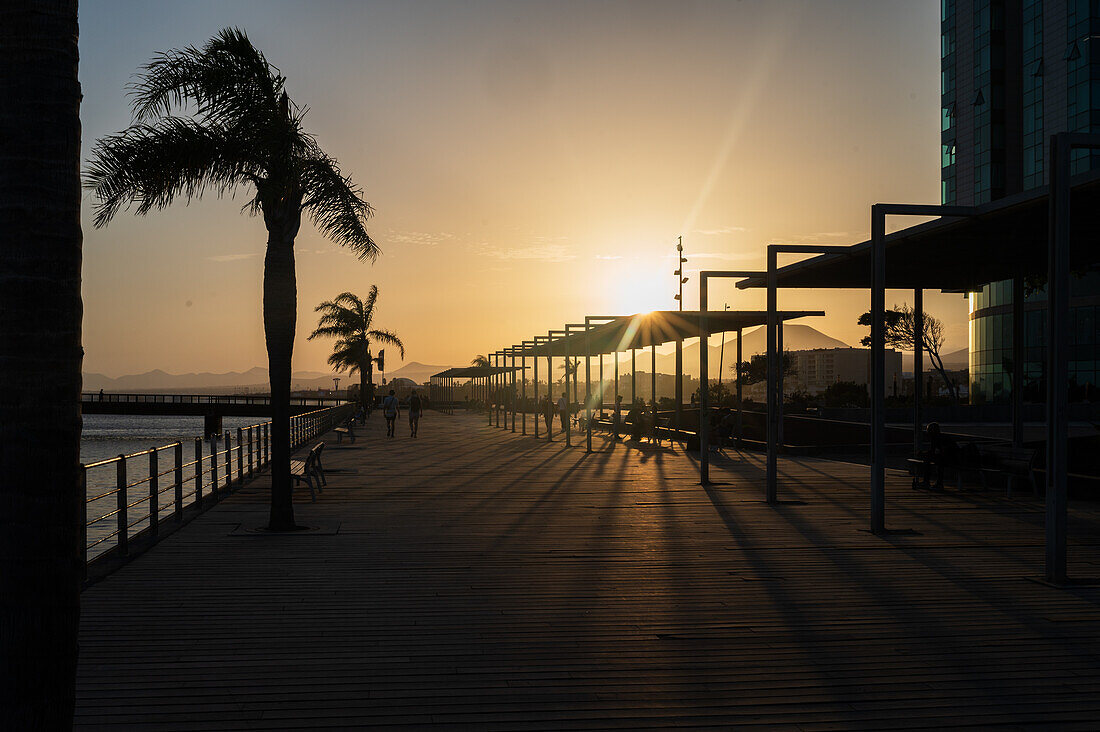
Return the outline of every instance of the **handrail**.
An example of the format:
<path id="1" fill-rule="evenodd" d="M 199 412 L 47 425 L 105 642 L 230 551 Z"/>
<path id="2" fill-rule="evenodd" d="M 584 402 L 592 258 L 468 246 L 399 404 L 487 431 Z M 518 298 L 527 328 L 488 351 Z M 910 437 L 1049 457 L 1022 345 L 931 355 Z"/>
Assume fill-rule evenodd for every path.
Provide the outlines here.
<path id="1" fill-rule="evenodd" d="M 146 539 L 142 546 L 156 542 L 161 521 L 183 522 L 185 511 L 202 511 L 232 488 L 240 486 L 270 464 L 270 420 L 237 429 L 236 440 L 230 431 L 206 439 L 194 438 L 192 459 L 184 461 L 184 440 L 81 465 L 85 510 L 83 529 L 85 567 L 104 558 L 129 556 L 131 539 Z M 341 403 L 290 417 L 291 450 L 296 449 L 350 417 L 353 404 Z M 170 502 L 160 498 L 166 493 L 175 493 Z"/>
<path id="2" fill-rule="evenodd" d="M 266 406 L 270 405 L 271 397 L 264 395 L 230 395 L 157 393 L 81 392 L 81 402 L 134 403 L 194 404 L 262 405 Z M 346 399 L 338 396 L 299 396 L 290 398 L 291 406 L 306 406 L 339 405 L 348 403 Z"/>

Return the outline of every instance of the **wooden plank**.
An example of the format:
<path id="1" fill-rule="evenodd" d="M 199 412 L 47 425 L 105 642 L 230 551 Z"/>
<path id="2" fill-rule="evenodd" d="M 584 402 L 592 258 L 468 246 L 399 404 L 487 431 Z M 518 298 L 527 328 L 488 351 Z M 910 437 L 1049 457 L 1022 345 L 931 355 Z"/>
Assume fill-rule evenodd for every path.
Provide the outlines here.
<path id="1" fill-rule="evenodd" d="M 934 493 L 911 491 L 907 475 L 887 476 L 887 526 L 905 532 L 879 537 L 866 533 L 869 492 L 866 466 L 804 458 L 780 460 L 780 506 L 764 504 L 761 456 L 729 454 L 712 462 L 713 488 L 699 487 L 693 459 L 679 448 L 611 443 L 597 435 L 593 454 L 486 426 L 480 417 L 428 413 L 417 440 L 383 438 L 381 420 L 369 422 L 354 445 L 325 453 L 330 485 L 310 504 L 307 490 L 296 493 L 300 523 L 341 527 L 335 535 L 239 536 L 238 526 L 257 527 L 266 520 L 268 480 L 261 476 L 83 595 L 77 728 L 235 729 L 372 726 L 400 729 L 637 729 L 761 727 L 810 729 L 1030 725 L 1086 727 L 1100 715 L 1100 586 L 1059 589 L 1028 580 L 1042 571 L 1043 506 L 1029 498 L 1004 499 L 1001 490 Z M 1100 575 L 1100 513 L 1093 503 L 1071 507 L 1071 570 Z"/>

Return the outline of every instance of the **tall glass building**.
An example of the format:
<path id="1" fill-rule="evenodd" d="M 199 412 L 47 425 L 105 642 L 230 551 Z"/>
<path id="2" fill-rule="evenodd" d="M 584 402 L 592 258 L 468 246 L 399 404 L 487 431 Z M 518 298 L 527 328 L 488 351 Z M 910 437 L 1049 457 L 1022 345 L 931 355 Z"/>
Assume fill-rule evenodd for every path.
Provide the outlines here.
<path id="1" fill-rule="evenodd" d="M 1100 132 L 1100 0 L 941 0 L 941 195 L 943 204 L 977 205 L 1042 186 L 1048 182 L 1046 166 L 1050 135 L 1059 132 Z M 1009 403 L 1012 391 L 1012 281 L 992 282 L 970 296 L 969 389 L 972 403 Z M 1070 401 L 1100 401 L 1100 272 L 1077 272 L 1074 279 L 1071 301 Z M 1045 336 L 1046 298 L 1042 281 L 1025 282 L 1025 401 L 1042 401 L 1045 393 L 1043 351 Z M 1074 156 L 1072 173 L 1100 168 L 1100 152 L 1078 151 Z"/>

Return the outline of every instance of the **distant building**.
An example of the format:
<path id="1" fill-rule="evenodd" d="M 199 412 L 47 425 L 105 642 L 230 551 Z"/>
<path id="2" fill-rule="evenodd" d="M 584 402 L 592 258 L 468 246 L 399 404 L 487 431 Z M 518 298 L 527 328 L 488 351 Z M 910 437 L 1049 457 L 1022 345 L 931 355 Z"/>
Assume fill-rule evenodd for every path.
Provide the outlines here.
<path id="1" fill-rule="evenodd" d="M 1047 157 L 1050 136 L 1059 132 L 1100 132 L 1100 5 L 1094 0 L 941 0 L 941 195 L 944 205 L 977 205 L 1041 187 L 1048 182 Z M 970 394 L 972 403 L 1008 403 L 1012 395 L 1012 281 L 991 282 L 970 296 Z M 1094 352 L 1100 342 L 1100 323 L 1095 306 L 1100 299 L 1100 274 L 1092 273 L 1071 280 L 1070 401 L 1095 400 L 1100 379 Z M 1030 401 L 1045 401 L 1043 370 L 1046 322 L 1046 293 L 1041 289 L 1027 295 L 1024 305 L 1024 398 Z M 1074 153 L 1072 173 L 1100 169 L 1100 150 Z"/>
<path id="2" fill-rule="evenodd" d="M 784 392 L 803 391 L 816 395 L 821 393 L 837 382 L 850 382 L 866 386 L 870 381 L 870 349 L 856 348 L 832 348 L 788 351 L 795 372 L 784 379 Z M 886 367 L 886 395 L 893 395 L 896 384 L 899 395 L 902 389 L 902 360 L 900 352 L 890 349 L 885 353 Z M 744 388 L 745 395 L 755 401 L 764 401 L 766 397 L 766 384 L 762 382 Z"/>

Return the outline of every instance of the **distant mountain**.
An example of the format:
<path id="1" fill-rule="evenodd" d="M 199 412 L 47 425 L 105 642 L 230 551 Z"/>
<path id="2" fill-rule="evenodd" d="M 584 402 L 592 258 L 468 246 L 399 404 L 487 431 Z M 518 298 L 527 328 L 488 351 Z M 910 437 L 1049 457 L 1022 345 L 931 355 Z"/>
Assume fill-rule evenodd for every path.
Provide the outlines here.
<path id="1" fill-rule="evenodd" d="M 416 362 L 410 362 L 395 371 L 386 373 L 387 380 L 395 378 L 408 378 L 417 384 L 421 384 L 428 381 L 428 377 L 452 367 L 443 365 L 429 365 Z"/>
<path id="2" fill-rule="evenodd" d="M 87 391 L 98 391 L 142 393 L 152 391 L 163 391 L 207 393 L 231 393 L 237 391 L 266 391 L 269 385 L 267 368 L 256 367 L 243 372 L 171 374 L 159 369 L 139 374 L 126 375 L 114 378 L 98 373 L 85 373 L 83 389 Z M 358 375 L 338 374 L 331 372 L 299 371 L 292 374 L 292 389 L 332 389 L 334 378 L 339 378 L 342 388 L 358 382 Z M 394 372 L 386 374 L 386 378 L 409 378 L 419 384 L 425 382 L 432 375 L 449 367 L 427 365 L 411 361 Z"/>

